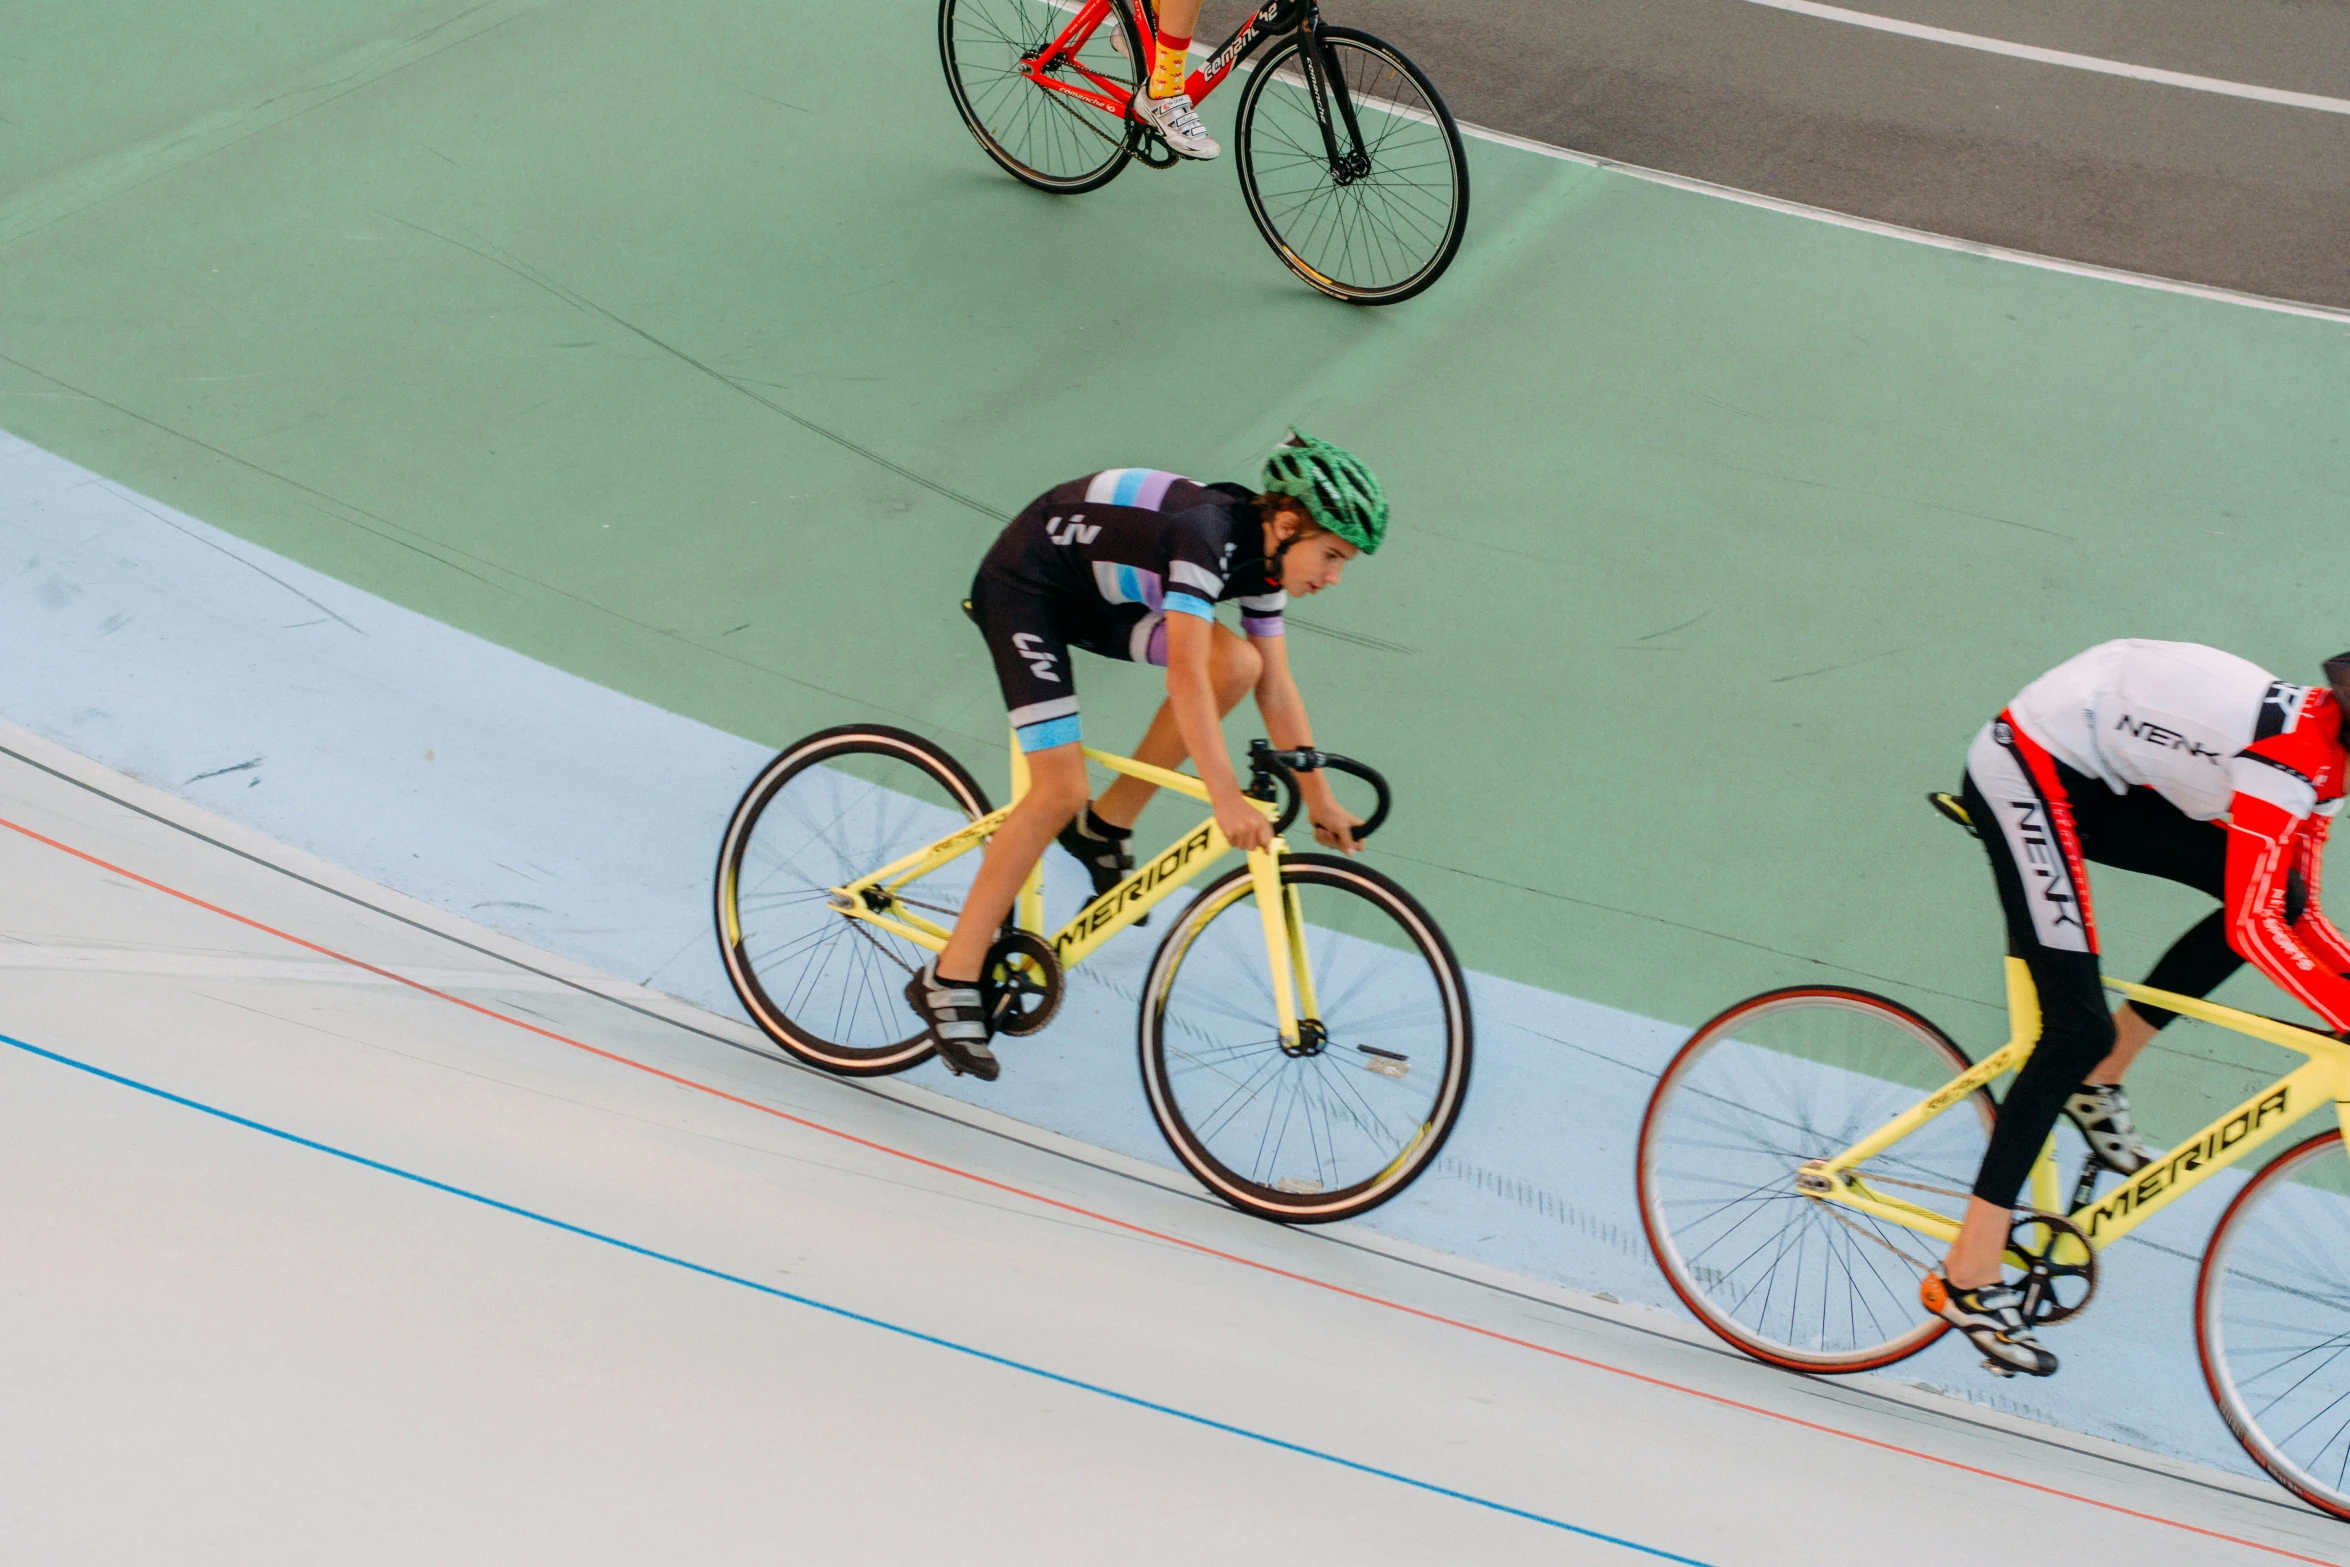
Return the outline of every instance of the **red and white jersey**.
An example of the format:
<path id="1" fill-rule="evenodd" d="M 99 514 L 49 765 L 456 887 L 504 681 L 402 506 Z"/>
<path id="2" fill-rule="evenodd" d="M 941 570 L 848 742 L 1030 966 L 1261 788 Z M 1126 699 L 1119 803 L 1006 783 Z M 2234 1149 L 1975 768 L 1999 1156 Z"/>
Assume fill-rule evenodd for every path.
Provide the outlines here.
<path id="1" fill-rule="evenodd" d="M 2339 1029 L 2350 1028 L 2350 943 L 2323 917 L 2318 897 L 2328 821 L 2343 805 L 2346 764 L 2342 711 L 2331 690 L 2286 684 L 2247 660 L 2197 644 L 2119 639 L 2092 648 L 2031 683 L 2009 706 L 2005 717 L 2050 755 L 2118 792 L 2146 786 L 2195 821 L 2227 818 L 2226 904 L 2230 945 Z M 2298 874 L 2308 897 L 2299 922 L 2285 920 L 2289 881 Z"/>
<path id="2" fill-rule="evenodd" d="M 2193 820 L 2212 820 L 2228 814 L 2238 793 L 2269 801 L 2294 818 L 2337 811 L 2343 795 L 2344 754 L 2338 711 L 2328 690 L 2284 683 L 2248 660 L 2198 644 L 2130 639 L 2102 643 L 2058 666 L 2025 688 L 2007 707 L 2013 721 L 2056 758 L 2121 793 L 2134 786 L 2150 787 Z"/>

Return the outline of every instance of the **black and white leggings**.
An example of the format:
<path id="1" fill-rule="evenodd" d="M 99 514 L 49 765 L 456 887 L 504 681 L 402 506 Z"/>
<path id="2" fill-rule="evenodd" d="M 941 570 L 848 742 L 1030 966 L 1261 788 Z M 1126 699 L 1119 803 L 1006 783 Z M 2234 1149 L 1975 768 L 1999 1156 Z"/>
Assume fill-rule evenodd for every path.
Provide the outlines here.
<path id="1" fill-rule="evenodd" d="M 1982 730 L 1970 749 L 1962 799 L 1987 851 L 2007 924 L 2009 951 L 2026 962 L 2038 994 L 2043 1030 L 2032 1055 L 2002 1103 L 1973 1194 L 1999 1206 L 2011 1206 L 2068 1098 L 2113 1046 L 2115 1032 L 2101 985 L 2097 936 L 2086 870 L 2087 861 L 2168 879 L 2223 899 L 2228 833 L 2216 822 L 2193 820 L 2150 788 L 2132 788 L 2122 795 L 2054 758 L 2003 714 Z M 2228 978 L 2245 961 L 2226 943 L 2224 909 L 2217 909 L 2177 940 L 2147 976 L 2148 986 L 2201 998 Z M 2296 874 L 2288 892 L 2287 920 L 2299 920 L 2306 892 Z M 2160 1028 L 2177 1014 L 2141 1004 L 2137 1011 Z"/>

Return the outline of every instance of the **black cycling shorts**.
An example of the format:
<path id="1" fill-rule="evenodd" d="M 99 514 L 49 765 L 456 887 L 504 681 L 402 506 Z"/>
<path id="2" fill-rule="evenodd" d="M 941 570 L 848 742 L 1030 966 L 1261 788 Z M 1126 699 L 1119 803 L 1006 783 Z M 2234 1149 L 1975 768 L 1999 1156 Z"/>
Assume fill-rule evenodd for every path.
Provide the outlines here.
<path id="1" fill-rule="evenodd" d="M 1029 753 L 1080 740 L 1079 709 L 1069 651 L 1078 647 L 1102 657 L 1165 666 L 1166 656 L 1165 612 L 1139 604 L 1087 605 L 1069 595 L 1040 593 L 983 564 L 971 587 L 971 615 L 986 639 L 1020 749 Z"/>

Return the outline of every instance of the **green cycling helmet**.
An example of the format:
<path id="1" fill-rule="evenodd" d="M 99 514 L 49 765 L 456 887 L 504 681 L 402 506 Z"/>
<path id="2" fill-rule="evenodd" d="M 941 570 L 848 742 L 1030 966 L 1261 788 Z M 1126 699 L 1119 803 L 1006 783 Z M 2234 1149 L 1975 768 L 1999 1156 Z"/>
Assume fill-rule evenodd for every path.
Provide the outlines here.
<path id="1" fill-rule="evenodd" d="M 1389 515 L 1387 499 L 1377 479 L 1357 457 L 1339 446 L 1293 429 L 1289 440 L 1268 456 L 1259 484 L 1263 492 L 1287 495 L 1299 501 L 1318 525 L 1368 554 L 1375 553 L 1384 537 Z"/>

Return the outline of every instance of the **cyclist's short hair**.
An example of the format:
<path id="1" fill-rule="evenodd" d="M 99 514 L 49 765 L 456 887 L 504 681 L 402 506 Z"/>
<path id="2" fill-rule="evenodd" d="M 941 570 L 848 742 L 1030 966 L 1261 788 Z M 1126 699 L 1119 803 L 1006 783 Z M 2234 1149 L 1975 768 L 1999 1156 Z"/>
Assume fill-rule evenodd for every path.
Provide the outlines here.
<path id="1" fill-rule="evenodd" d="M 2323 669 L 2329 683 L 2336 693 L 2344 696 L 2346 700 L 2350 700 L 2350 652 L 2344 652 L 2326 660 Z"/>

